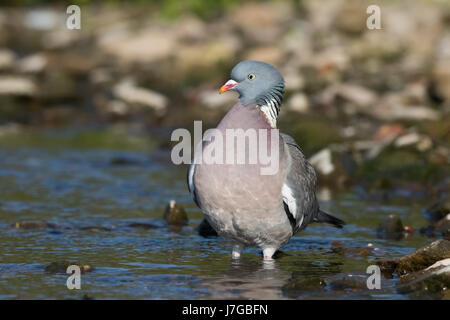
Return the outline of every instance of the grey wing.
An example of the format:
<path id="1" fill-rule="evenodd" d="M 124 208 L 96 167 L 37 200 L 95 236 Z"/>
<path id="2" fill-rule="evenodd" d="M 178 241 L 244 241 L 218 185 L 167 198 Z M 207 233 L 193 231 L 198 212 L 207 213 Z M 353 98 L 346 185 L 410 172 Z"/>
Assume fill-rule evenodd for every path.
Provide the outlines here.
<path id="1" fill-rule="evenodd" d="M 315 194 L 317 187 L 317 179 L 315 171 L 311 164 L 307 161 L 300 148 L 292 137 L 286 134 L 281 134 L 288 151 L 289 160 L 289 167 L 286 180 L 282 190 L 282 194 L 285 210 L 290 220 L 294 230 L 294 234 L 303 229 L 317 217 L 319 210 L 318 202 Z"/>

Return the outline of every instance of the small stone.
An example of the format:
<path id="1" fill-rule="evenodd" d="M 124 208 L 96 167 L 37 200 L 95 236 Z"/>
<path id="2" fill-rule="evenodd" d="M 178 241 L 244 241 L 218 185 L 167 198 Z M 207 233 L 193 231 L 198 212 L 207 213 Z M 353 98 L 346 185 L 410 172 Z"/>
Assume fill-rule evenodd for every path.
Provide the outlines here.
<path id="1" fill-rule="evenodd" d="M 309 161 L 321 174 L 326 175 L 327 175 L 333 172 L 335 168 L 332 162 L 331 157 L 332 159 L 331 150 L 327 148 L 326 148 L 320 151 L 312 156 L 309 160 Z"/>
<path id="2" fill-rule="evenodd" d="M 14 52 L 8 49 L 0 49 L 0 70 L 6 70 L 11 69 L 13 65 L 15 60 L 15 56 Z"/>
<path id="3" fill-rule="evenodd" d="M 217 237 L 218 235 L 217 233 L 212 227 L 206 219 L 203 219 L 199 226 L 198 227 L 198 232 L 200 236 L 205 237 Z"/>
<path id="4" fill-rule="evenodd" d="M 410 226 L 404 226 L 404 232 L 408 234 L 413 234 L 414 232 L 414 228 Z"/>
<path id="5" fill-rule="evenodd" d="M 184 225 L 188 223 L 188 218 L 186 213 L 183 207 L 175 202 L 175 200 L 171 200 L 165 209 L 164 218 L 170 226 L 171 225 Z"/>
<path id="6" fill-rule="evenodd" d="M 138 229 L 145 230 L 154 229 L 158 227 L 152 224 L 146 223 L 132 223 L 127 226 Z"/>
<path id="7" fill-rule="evenodd" d="M 308 100 L 305 94 L 300 93 L 296 93 L 290 97 L 287 103 L 288 109 L 297 112 L 302 113 L 306 113 L 309 109 L 309 105 Z"/>
<path id="8" fill-rule="evenodd" d="M 427 219 L 432 222 L 436 222 L 444 218 L 449 214 L 450 214 L 450 200 L 446 199 L 442 199 L 424 210 L 424 214 Z"/>
<path id="9" fill-rule="evenodd" d="M 5 95 L 28 96 L 33 96 L 37 92 L 37 88 L 34 82 L 28 78 L 17 76 L 0 76 L 0 95 Z"/>
<path id="10" fill-rule="evenodd" d="M 382 273 L 385 273 L 391 275 L 396 272 L 396 271 L 398 264 L 398 260 L 392 260 L 382 259 L 377 261 L 377 265 L 379 266 Z"/>
<path id="11" fill-rule="evenodd" d="M 133 81 L 126 79 L 118 84 L 113 88 L 113 92 L 115 96 L 130 104 L 134 105 L 137 107 L 147 107 L 155 111 L 159 115 L 163 115 L 167 112 L 168 100 L 165 96 L 161 94 L 146 88 L 138 87 L 134 85 Z"/>
<path id="12" fill-rule="evenodd" d="M 384 239 L 391 239 L 398 240 L 402 238 L 403 238 L 404 227 L 403 226 L 401 219 L 396 215 L 392 214 L 382 222 L 380 224 L 378 228 L 377 229 L 377 237 Z"/>
<path id="13" fill-rule="evenodd" d="M 375 140 L 379 141 L 383 141 L 385 140 L 394 138 L 400 135 L 405 133 L 406 131 L 403 125 L 399 124 L 385 124 L 381 126 L 380 126 L 377 131 L 374 137 Z"/>
<path id="14" fill-rule="evenodd" d="M 58 274 L 61 273 L 66 274 L 67 270 L 68 267 L 72 265 L 76 265 L 80 267 L 80 270 L 82 274 L 84 274 L 92 271 L 93 269 L 90 265 L 78 263 L 79 262 L 58 261 L 48 264 L 45 268 L 45 272 L 50 273 L 54 273 Z"/>
<path id="15" fill-rule="evenodd" d="M 38 73 L 44 70 L 47 65 L 47 60 L 45 56 L 46 55 L 41 54 L 37 53 L 39 54 L 32 54 L 34 55 L 27 56 L 21 59 L 17 62 L 17 68 L 19 72 L 26 73 Z"/>
<path id="16" fill-rule="evenodd" d="M 16 222 L 13 226 L 14 228 L 19 229 L 23 229 L 28 230 L 35 229 L 50 228 L 54 228 L 55 226 L 55 225 L 42 222 Z"/>
<path id="17" fill-rule="evenodd" d="M 450 231 L 450 214 L 447 214 L 447 216 L 437 222 L 434 226 L 434 230 L 444 235 Z"/>
<path id="18" fill-rule="evenodd" d="M 408 133 L 410 134 L 406 134 L 399 137 L 395 140 L 394 145 L 397 147 L 403 147 L 411 145 L 416 144 L 420 141 L 420 135 L 416 133 Z"/>
<path id="19" fill-rule="evenodd" d="M 283 74 L 285 81 L 285 89 L 287 92 L 291 91 L 295 92 L 301 90 L 304 86 L 304 80 L 300 73 L 290 69 L 289 69 L 285 71 L 287 72 L 283 72 Z"/>

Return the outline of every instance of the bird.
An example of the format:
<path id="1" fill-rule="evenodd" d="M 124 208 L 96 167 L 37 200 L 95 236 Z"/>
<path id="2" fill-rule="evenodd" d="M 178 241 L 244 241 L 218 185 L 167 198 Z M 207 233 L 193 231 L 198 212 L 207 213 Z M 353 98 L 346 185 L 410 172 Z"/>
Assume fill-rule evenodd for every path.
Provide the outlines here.
<path id="1" fill-rule="evenodd" d="M 266 140 L 278 137 L 279 165 L 275 174 L 262 175 L 260 171 L 262 164 L 208 163 L 195 161 L 196 153 L 187 173 L 188 188 L 193 198 L 214 230 L 222 237 L 230 241 L 232 245 L 232 258 L 240 258 L 242 250 L 247 247 L 256 247 L 262 249 L 263 260 L 273 260 L 274 253 L 297 233 L 313 222 L 323 222 L 342 229 L 345 222 L 320 209 L 316 195 L 317 185 L 317 178 L 314 168 L 305 157 L 300 147 L 291 136 L 279 132 L 277 128 L 277 119 L 282 103 L 285 85 L 284 78 L 275 67 L 262 61 L 246 60 L 235 65 L 231 72 L 231 78 L 220 88 L 219 93 L 234 91 L 239 94 L 238 100 L 218 124 L 216 130 L 224 134 L 228 129 L 257 130 L 269 130 Z M 206 153 L 213 140 L 201 141 L 202 147 L 200 153 Z M 225 147 L 222 152 L 231 152 Z M 245 140 L 247 150 L 249 141 Z"/>

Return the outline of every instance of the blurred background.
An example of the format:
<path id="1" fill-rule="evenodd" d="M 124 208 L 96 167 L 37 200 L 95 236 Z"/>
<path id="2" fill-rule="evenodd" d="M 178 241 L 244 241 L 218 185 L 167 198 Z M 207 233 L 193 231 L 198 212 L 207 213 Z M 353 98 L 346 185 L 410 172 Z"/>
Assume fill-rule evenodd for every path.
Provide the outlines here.
<path id="1" fill-rule="evenodd" d="M 149 239 L 149 234 L 138 234 L 136 239 L 120 228 L 150 217 L 156 226 L 168 201 L 174 199 L 185 207 L 193 223 L 187 234 L 192 238 L 202 217 L 186 192 L 184 167 L 175 167 L 170 163 L 171 131 L 181 127 L 192 129 L 194 120 L 203 120 L 203 128 L 214 127 L 236 100 L 234 92 L 218 96 L 218 89 L 229 77 L 232 67 L 243 59 L 261 60 L 276 65 L 286 80 L 286 92 L 278 123 L 280 130 L 293 136 L 317 170 L 320 184 L 319 197 L 323 204 L 349 223 L 348 229 L 339 234 L 338 245 L 318 241 L 330 231 L 325 227 L 312 227 L 305 244 L 294 243 L 288 251 L 296 252 L 305 246 L 324 247 L 335 258 L 333 246 L 366 247 L 368 242 L 380 245 L 383 256 L 400 256 L 428 242 L 430 238 L 449 237 L 448 225 L 440 230 L 431 223 L 449 212 L 450 172 L 450 3 L 446 1 L 342 1 L 293 0 L 251 1 L 223 0 L 77 1 L 5 0 L 0 6 L 0 213 L 6 254 L 2 257 L 10 265 L 15 280 L 19 272 L 38 272 L 30 258 L 42 264 L 59 259 L 81 259 L 102 266 L 106 275 L 135 270 L 165 273 L 168 265 L 178 268 L 190 263 L 207 275 L 224 266 L 213 262 L 228 257 L 227 246 L 218 250 L 211 243 L 198 240 L 186 248 L 184 240 L 157 230 Z M 416 234 L 407 242 L 386 242 L 374 232 L 378 222 L 394 213 Z M 164 287 L 165 283 L 189 283 L 190 279 L 173 277 L 160 282 L 161 291 L 129 291 L 117 290 L 116 295 L 163 297 L 196 296 L 197 292 L 186 292 Z M 38 297 L 37 291 L 44 288 L 42 297 L 59 297 L 63 293 L 54 292 L 52 280 L 43 279 L 21 296 L 12 284 L 3 297 Z M 72 3 L 81 7 L 81 30 L 68 30 L 66 8 Z M 381 30 L 368 30 L 366 8 L 373 3 L 381 8 Z M 367 253 L 344 253 L 346 267 L 366 264 Z M 154 253 L 150 257 L 161 264 L 151 267 L 148 262 L 137 262 L 140 250 L 148 255 L 156 243 L 165 255 Z M 132 260 L 126 268 L 111 257 L 98 256 L 98 251 Z M 63 255 L 69 244 L 63 241 L 61 233 L 71 239 L 72 257 Z M 107 295 L 97 281 L 94 296 Z M 190 257 L 206 253 L 199 262 Z"/>
<path id="2" fill-rule="evenodd" d="M 39 1 L 6 1 L 0 11 L 0 136 L 37 127 L 119 127 L 126 131 L 132 127 L 134 132 L 166 134 L 176 127 L 192 127 L 193 120 L 203 120 L 205 127 L 214 126 L 234 103 L 236 96 L 232 94 L 218 95 L 217 90 L 228 78 L 232 67 L 241 60 L 250 59 L 266 61 L 277 66 L 286 79 L 286 93 L 279 123 L 281 130 L 293 135 L 309 157 L 322 150 L 314 163 L 324 177 L 340 186 L 353 182 L 384 186 L 399 182 L 418 182 L 429 190 L 449 175 L 450 101 L 450 14 L 448 1 L 380 1 L 382 30 L 369 30 L 366 26 L 368 1 L 223 1 L 189 0 L 154 1 L 113 2 L 73 1 L 81 7 L 81 30 L 69 30 L 66 26 L 68 3 Z"/>

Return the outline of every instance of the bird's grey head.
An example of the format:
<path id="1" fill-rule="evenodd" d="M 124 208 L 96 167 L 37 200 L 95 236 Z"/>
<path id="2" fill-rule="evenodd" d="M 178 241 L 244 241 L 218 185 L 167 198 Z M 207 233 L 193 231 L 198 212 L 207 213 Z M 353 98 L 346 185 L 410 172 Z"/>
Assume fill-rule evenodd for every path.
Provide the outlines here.
<path id="1" fill-rule="evenodd" d="M 264 114 L 272 127 L 276 127 L 276 121 L 282 102 L 284 91 L 284 79 L 276 68 L 264 62 L 248 60 L 238 63 L 232 70 L 231 75 L 231 79 L 220 88 L 219 94 L 231 90 L 236 91 L 240 94 L 239 99 L 242 105 L 246 106 L 252 104 L 258 105 Z"/>

